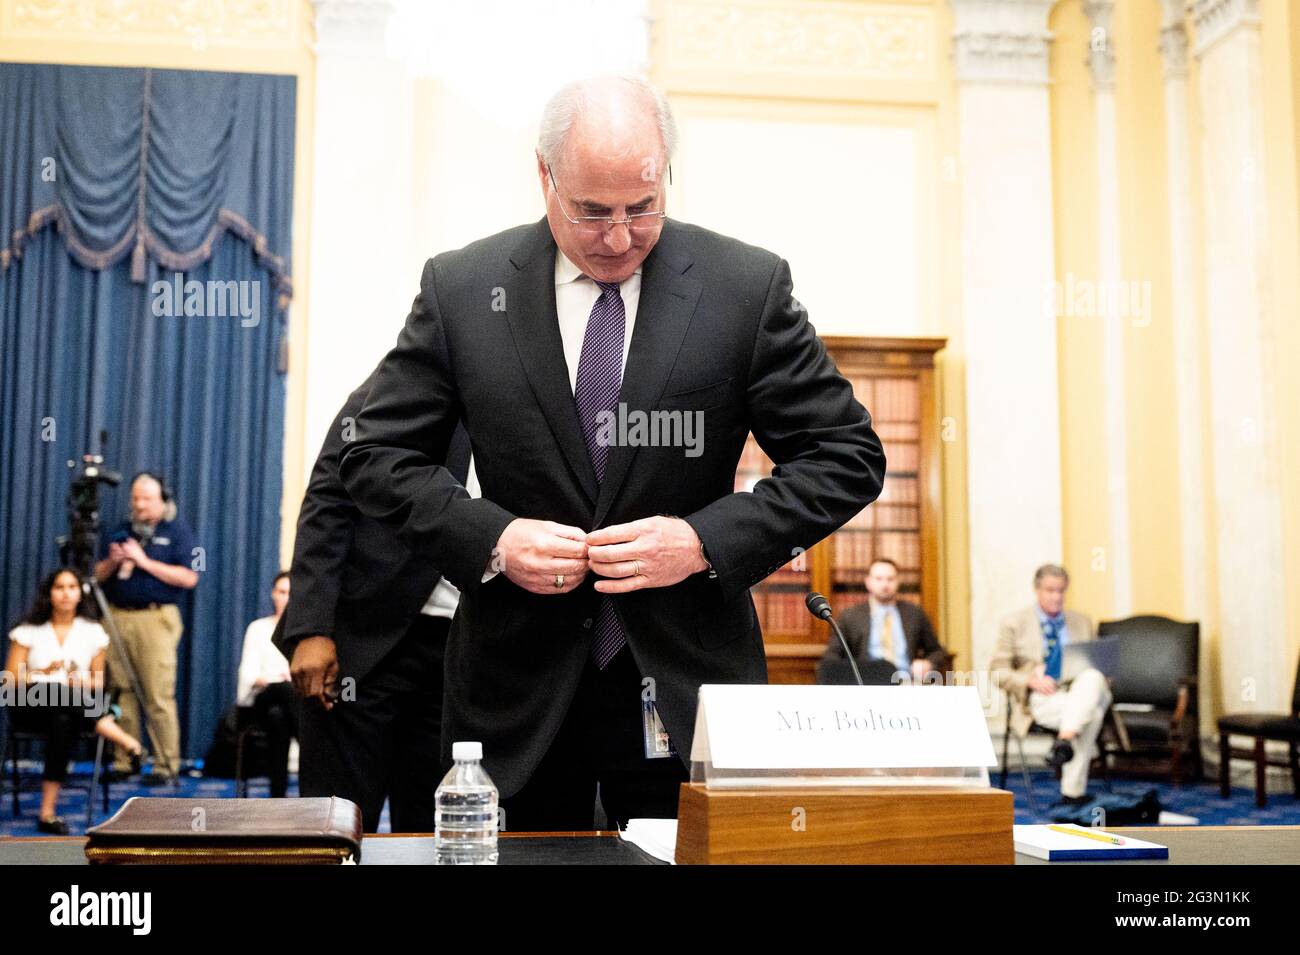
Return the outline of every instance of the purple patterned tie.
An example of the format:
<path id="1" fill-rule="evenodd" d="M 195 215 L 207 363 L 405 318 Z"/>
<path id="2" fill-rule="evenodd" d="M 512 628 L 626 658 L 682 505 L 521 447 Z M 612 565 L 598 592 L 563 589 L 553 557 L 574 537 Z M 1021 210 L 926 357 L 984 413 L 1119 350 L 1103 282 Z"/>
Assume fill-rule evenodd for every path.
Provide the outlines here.
<path id="1" fill-rule="evenodd" d="M 575 402 L 597 482 L 603 481 L 609 447 L 598 440 L 602 416 L 615 415 L 621 382 L 625 328 L 625 310 L 618 283 L 597 283 L 601 292 L 591 311 L 586 327 L 575 385 Z M 609 596 L 602 596 L 597 610 L 591 658 L 602 671 L 627 641 Z"/>

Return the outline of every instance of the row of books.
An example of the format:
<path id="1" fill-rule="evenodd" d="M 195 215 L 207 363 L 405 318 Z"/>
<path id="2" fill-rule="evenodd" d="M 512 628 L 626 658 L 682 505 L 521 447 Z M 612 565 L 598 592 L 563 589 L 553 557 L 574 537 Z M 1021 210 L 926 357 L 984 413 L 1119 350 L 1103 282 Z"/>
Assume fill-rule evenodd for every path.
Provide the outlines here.
<path id="1" fill-rule="evenodd" d="M 769 589 L 755 594 L 755 602 L 761 628 L 764 633 L 779 632 L 802 632 L 811 630 L 813 619 L 806 607 L 805 600 L 807 591 L 803 589 L 793 590 L 779 590 Z"/>
<path id="2" fill-rule="evenodd" d="M 754 592 L 756 609 L 761 629 L 765 634 L 780 633 L 804 633 L 812 631 L 813 619 L 807 610 L 805 602 L 807 591 L 803 589 L 759 589 Z M 858 586 L 851 588 L 834 587 L 831 594 L 832 605 L 837 616 L 850 608 L 867 601 L 865 588 Z M 900 593 L 900 599 L 919 604 L 919 596 L 915 591 L 914 585 L 910 585 L 910 590 Z"/>
<path id="3" fill-rule="evenodd" d="M 856 570 L 864 574 L 872 561 L 881 558 L 890 558 L 902 569 L 909 570 L 920 567 L 920 541 L 919 532 L 890 530 L 886 531 L 870 531 L 861 528 L 847 531 L 842 530 L 833 536 L 835 570 Z"/>
<path id="4" fill-rule="evenodd" d="M 854 392 L 860 402 L 868 409 L 875 421 L 916 421 L 920 416 L 920 392 L 918 379 L 911 377 L 889 378 L 864 375 L 850 376 Z"/>
<path id="5" fill-rule="evenodd" d="M 920 423 L 915 421 L 899 422 L 878 421 L 873 418 L 873 428 L 882 441 L 887 443 L 893 441 L 915 442 L 919 440 L 920 434 Z"/>
<path id="6" fill-rule="evenodd" d="M 909 440 L 891 438 L 882 434 L 882 441 L 887 459 L 886 486 L 880 499 L 887 500 L 891 492 L 908 495 L 904 500 L 915 501 L 915 491 L 911 489 L 896 491 L 890 485 L 906 478 L 891 480 L 891 475 L 897 473 L 914 473 L 918 470 L 920 457 L 920 444 L 913 438 Z M 756 482 L 770 475 L 773 464 L 751 437 L 746 443 L 737 466 L 734 488 L 739 491 L 750 491 Z"/>
<path id="7" fill-rule="evenodd" d="M 920 487 L 919 480 L 914 477 L 893 476 L 887 472 L 886 479 L 880 495 L 872 506 L 883 504 L 899 504 L 916 506 L 920 504 Z"/>
<path id="8" fill-rule="evenodd" d="M 910 442 L 894 442 L 884 441 L 883 445 L 887 461 L 886 466 L 886 477 L 887 481 L 891 472 L 903 472 L 914 473 L 918 470 L 920 458 L 920 447 L 918 443 Z"/>
<path id="9" fill-rule="evenodd" d="M 830 598 L 833 610 L 837 619 L 848 609 L 866 602 L 868 598 L 865 588 L 851 591 L 834 591 Z M 920 605 L 919 593 L 904 593 L 900 592 L 898 600 Z"/>

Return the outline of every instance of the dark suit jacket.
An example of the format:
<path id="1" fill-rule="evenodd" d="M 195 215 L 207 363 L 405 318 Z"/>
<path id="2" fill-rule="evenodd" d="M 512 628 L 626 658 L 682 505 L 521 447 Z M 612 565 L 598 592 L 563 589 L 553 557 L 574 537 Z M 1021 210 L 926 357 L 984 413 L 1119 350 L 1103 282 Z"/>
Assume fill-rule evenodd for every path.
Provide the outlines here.
<path id="1" fill-rule="evenodd" d="M 363 511 L 392 525 L 411 546 L 427 549 L 462 595 L 446 654 L 443 759 L 456 739 L 483 741 L 486 767 L 506 797 L 524 785 L 560 726 L 588 658 L 598 597 L 591 575 L 569 595 L 533 595 L 500 574 L 481 583 L 500 535 L 515 517 L 548 519 L 588 530 L 660 514 L 685 517 L 702 540 L 718 577 L 697 573 L 673 586 L 613 597 L 637 666 L 653 684 L 656 706 L 684 761 L 689 760 L 698 691 L 702 683 L 765 683 L 765 654 L 749 588 L 836 529 L 879 495 L 886 461 L 871 422 L 793 298 L 788 266 L 776 255 L 699 228 L 669 220 L 644 265 L 638 312 L 619 399 L 631 411 L 703 412 L 703 454 L 689 458 L 682 447 L 616 445 L 610 449 L 603 483 L 596 483 L 568 379 L 554 296 L 555 243 L 544 218 L 435 257 L 424 266 L 421 288 L 397 344 L 382 363 L 341 464 L 344 481 Z M 483 497 L 473 501 L 446 470 L 438 466 L 459 418 L 469 431 Z M 749 493 L 733 493 L 735 468 L 750 430 L 779 468 Z"/>
<path id="2" fill-rule="evenodd" d="M 331 425 L 312 472 L 299 516 L 290 575 L 290 601 L 273 636 L 273 642 L 289 660 L 299 640 L 314 635 L 332 636 L 335 641 L 340 678 L 362 679 L 398 642 L 441 578 L 427 548 L 409 548 L 388 525 L 362 513 L 352 500 L 339 475 L 339 461 L 348 437 L 354 436 L 355 422 L 375 377 L 374 373 L 348 397 Z M 470 453 L 467 434 L 458 427 L 448 449 L 447 465 L 460 479 L 466 475 Z"/>
<path id="3" fill-rule="evenodd" d="M 907 644 L 908 660 L 927 659 L 936 670 L 943 671 L 948 669 L 948 657 L 936 636 L 930 621 L 922 608 L 907 601 L 899 600 L 897 606 Z M 869 659 L 871 620 L 870 602 L 855 605 L 838 617 L 838 621 L 855 659 L 861 661 Z M 832 635 L 823 659 L 844 659 L 845 655 L 838 639 Z"/>

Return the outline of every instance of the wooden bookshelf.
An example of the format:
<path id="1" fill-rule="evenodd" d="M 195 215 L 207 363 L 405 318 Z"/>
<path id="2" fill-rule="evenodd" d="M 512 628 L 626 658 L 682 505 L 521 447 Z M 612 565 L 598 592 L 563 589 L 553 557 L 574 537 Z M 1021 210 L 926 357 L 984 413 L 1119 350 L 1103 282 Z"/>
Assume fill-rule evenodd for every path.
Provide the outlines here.
<path id="1" fill-rule="evenodd" d="M 842 528 L 751 589 L 765 639 L 771 683 L 813 683 L 815 665 L 831 635 L 828 625 L 811 617 L 804 607 L 804 597 L 811 589 L 827 595 L 837 616 L 866 598 L 864 580 L 868 566 L 877 556 L 892 558 L 900 567 L 900 597 L 920 604 L 933 621 L 939 621 L 939 531 L 940 509 L 939 450 L 940 429 L 933 357 L 947 344 L 944 338 L 866 338 L 831 336 L 822 338 L 841 372 L 852 384 L 858 398 L 871 414 L 873 425 L 884 446 L 887 461 L 885 482 L 880 498 Z M 747 490 L 771 472 L 772 465 L 751 434 L 737 470 L 736 490 Z"/>

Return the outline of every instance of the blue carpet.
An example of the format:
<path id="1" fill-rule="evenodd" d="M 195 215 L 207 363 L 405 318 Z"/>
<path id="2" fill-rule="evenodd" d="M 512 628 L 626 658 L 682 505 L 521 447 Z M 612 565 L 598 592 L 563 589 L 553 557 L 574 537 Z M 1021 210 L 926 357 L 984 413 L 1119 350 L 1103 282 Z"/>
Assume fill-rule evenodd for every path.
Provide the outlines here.
<path id="1" fill-rule="evenodd" d="M 1229 800 L 1220 799 L 1217 783 L 1206 781 L 1174 787 L 1168 783 L 1125 779 L 1114 779 L 1111 792 L 1139 797 L 1154 787 L 1165 810 L 1196 817 L 1201 825 L 1300 825 L 1300 803 L 1291 792 L 1270 793 L 1266 809 L 1255 808 L 1252 770 L 1243 764 L 1244 770 L 1233 775 L 1245 785 L 1234 785 Z M 164 796 L 194 798 L 234 798 L 235 781 L 183 774 L 172 787 L 144 787 L 135 779 L 110 785 L 109 814 L 115 811 L 131 796 Z M 9 779 L 6 774 L 0 810 L 0 836 L 35 836 L 39 799 L 39 764 L 24 766 L 23 788 L 20 792 L 20 818 L 13 819 Z M 1015 795 L 1015 823 L 1050 823 L 1048 810 L 1060 795 L 1051 773 L 1043 768 L 1030 769 L 1037 812 L 1029 812 L 1022 779 L 1014 770 L 1008 778 L 1007 789 Z M 84 834 L 89 762 L 74 764 L 71 784 L 60 792 L 58 811 L 74 834 Z M 269 796 L 267 779 L 251 779 L 248 790 L 250 798 Z M 379 832 L 391 831 L 386 805 L 379 825 Z M 95 794 L 95 822 L 104 821 L 99 794 Z M 1102 782 L 1093 780 L 1088 791 L 1096 795 L 1107 791 Z M 297 796 L 297 777 L 290 775 L 289 796 Z M 996 771 L 990 775 L 996 786 Z"/>
<path id="2" fill-rule="evenodd" d="M 1110 793 L 1138 798 L 1154 788 L 1164 810 L 1196 818 L 1201 825 L 1300 825 L 1300 802 L 1290 791 L 1269 793 L 1267 807 L 1259 810 L 1254 803 L 1253 772 L 1251 768 L 1242 780 L 1248 785 L 1232 785 L 1229 799 L 1220 798 L 1217 781 L 1185 782 L 1177 788 L 1165 781 L 1113 778 Z M 1052 822 L 1049 810 L 1059 799 L 1059 787 L 1051 772 L 1045 768 L 1031 769 L 1035 812 L 1030 812 L 1023 782 L 1013 761 L 1013 770 L 1008 779 L 1006 789 L 1015 795 L 1015 823 L 1020 824 L 1043 824 Z M 1088 791 L 1091 796 L 1109 792 L 1101 781 L 1092 779 Z M 997 786 L 999 779 L 997 773 L 991 772 L 991 782 Z"/>
<path id="3" fill-rule="evenodd" d="M 184 770 L 174 786 L 149 787 L 141 785 L 135 778 L 109 786 L 109 816 L 130 797 L 234 798 L 235 780 L 203 777 L 195 770 Z M 0 836 L 38 836 L 36 825 L 40 802 L 40 763 L 19 764 L 22 769 L 22 787 L 19 794 L 20 818 L 14 819 L 12 811 L 12 786 L 6 763 L 2 798 L 0 802 Z M 68 825 L 72 835 L 84 834 L 85 828 L 87 791 L 91 770 L 90 762 L 73 763 L 69 783 L 59 794 L 57 812 Z M 253 778 L 248 783 L 249 798 L 270 797 L 267 778 Z M 101 812 L 102 798 L 97 789 L 94 797 L 95 823 L 103 822 L 108 816 Z M 388 808 L 385 804 L 379 827 L 380 832 L 390 831 Z M 288 796 L 298 796 L 297 775 L 290 774 Z"/>

